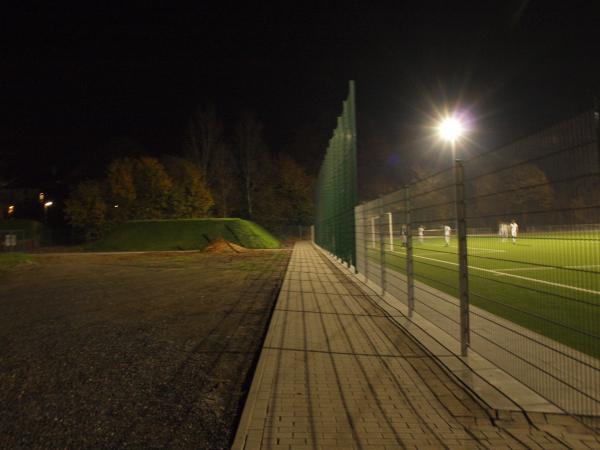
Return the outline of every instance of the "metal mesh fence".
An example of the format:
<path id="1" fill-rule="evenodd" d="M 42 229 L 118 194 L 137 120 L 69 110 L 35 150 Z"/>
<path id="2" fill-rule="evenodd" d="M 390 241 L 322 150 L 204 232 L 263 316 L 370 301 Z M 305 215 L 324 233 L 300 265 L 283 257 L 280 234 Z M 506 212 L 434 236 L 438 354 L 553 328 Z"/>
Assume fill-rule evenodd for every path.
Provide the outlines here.
<path id="1" fill-rule="evenodd" d="M 470 297 L 474 325 L 471 329 L 471 347 L 561 406 L 579 414 L 600 414 L 600 308 L 600 227 L 595 226 L 600 222 L 600 177 L 597 115 L 590 111 L 499 149 L 491 151 L 465 162 L 468 223 L 472 237 L 469 241 Z"/>
<path id="2" fill-rule="evenodd" d="M 589 111 L 506 146 L 484 153 L 410 185 L 400 191 L 356 207 L 357 271 L 374 287 L 404 303 L 409 315 L 418 314 L 460 342 L 463 350 L 472 349 L 568 412 L 584 416 L 600 416 L 600 236 L 600 149 L 598 139 L 598 113 Z"/>
<path id="3" fill-rule="evenodd" d="M 338 117 L 337 125 L 330 142 L 318 176 L 316 200 L 315 242 L 338 257 L 347 264 L 354 266 L 356 261 L 354 210 L 356 203 L 356 139 L 354 82 L 350 81 L 349 97 L 343 102 L 343 113 Z"/>

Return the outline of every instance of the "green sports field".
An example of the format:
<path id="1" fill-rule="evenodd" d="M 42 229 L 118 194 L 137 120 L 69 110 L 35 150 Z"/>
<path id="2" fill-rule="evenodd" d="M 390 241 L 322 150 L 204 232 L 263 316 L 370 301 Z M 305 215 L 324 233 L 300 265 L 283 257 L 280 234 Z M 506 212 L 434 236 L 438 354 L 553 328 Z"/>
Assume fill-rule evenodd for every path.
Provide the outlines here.
<path id="1" fill-rule="evenodd" d="M 590 355 L 600 358 L 600 233 L 557 233 L 553 234 L 533 234 L 520 236 L 514 245 L 509 237 L 504 243 L 498 236 L 473 236 L 468 238 L 470 299 L 472 304 Z M 458 266 L 457 241 L 453 236 L 447 248 L 442 237 L 425 238 L 421 243 L 416 236 L 413 240 L 415 279 L 454 296 L 458 296 Z M 401 272 L 406 272 L 406 253 L 400 241 L 396 241 L 392 252 L 387 242 L 385 260 L 387 266 Z M 370 258 L 378 257 L 374 249 L 370 251 Z"/>

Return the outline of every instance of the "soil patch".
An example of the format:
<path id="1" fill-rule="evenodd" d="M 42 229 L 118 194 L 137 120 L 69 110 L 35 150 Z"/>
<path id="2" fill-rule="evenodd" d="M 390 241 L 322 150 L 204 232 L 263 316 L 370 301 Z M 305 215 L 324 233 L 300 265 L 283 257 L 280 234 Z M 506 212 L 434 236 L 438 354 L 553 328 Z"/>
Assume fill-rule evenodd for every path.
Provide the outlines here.
<path id="1" fill-rule="evenodd" d="M 212 241 L 209 245 L 205 247 L 203 251 L 206 253 L 243 253 L 251 251 L 251 250 L 236 244 L 228 241 L 222 238 L 217 239 Z"/>

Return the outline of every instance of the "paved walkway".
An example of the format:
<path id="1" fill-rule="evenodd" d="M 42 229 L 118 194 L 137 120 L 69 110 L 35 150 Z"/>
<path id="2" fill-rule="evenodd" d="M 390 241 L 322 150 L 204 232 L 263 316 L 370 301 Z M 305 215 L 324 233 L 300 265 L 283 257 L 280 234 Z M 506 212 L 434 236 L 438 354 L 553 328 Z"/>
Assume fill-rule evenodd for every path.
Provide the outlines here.
<path id="1" fill-rule="evenodd" d="M 232 449 L 325 449 L 486 448 L 600 448 L 598 436 L 568 416 L 538 413 L 527 416 L 518 412 L 496 412 L 482 406 L 452 378 L 359 287 L 307 242 L 296 244 L 268 333 Z"/>

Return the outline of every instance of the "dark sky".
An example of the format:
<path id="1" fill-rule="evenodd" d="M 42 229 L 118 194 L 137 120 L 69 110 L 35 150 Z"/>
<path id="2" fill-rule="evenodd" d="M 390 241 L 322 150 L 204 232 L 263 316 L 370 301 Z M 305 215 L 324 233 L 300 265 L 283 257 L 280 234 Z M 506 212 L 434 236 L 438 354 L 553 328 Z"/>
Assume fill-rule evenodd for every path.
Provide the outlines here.
<path id="1" fill-rule="evenodd" d="M 253 4 L 241 10 L 225 2 L 197 2 L 194 8 L 174 6 L 177 2 L 114 2 L 114 6 L 76 6 L 54 1 L 50 7 L 16 7 L 3 11 L 0 74 L 3 106 L 0 141 L 4 170 L 30 184 L 53 173 L 87 175 L 109 141 L 125 137 L 136 140 L 151 154 L 180 152 L 182 130 L 193 107 L 213 102 L 230 127 L 242 109 L 253 109 L 264 123 L 268 142 L 275 152 L 288 146 L 303 160 L 301 141 L 325 144 L 346 95 L 348 79 L 356 79 L 361 152 L 376 152 L 374 141 L 383 142 L 401 159 L 416 145 L 435 110 L 446 104 L 468 110 L 476 120 L 474 138 L 482 146 L 494 145 L 589 106 L 600 84 L 600 49 L 596 32 L 600 17 L 592 1 L 481 1 L 473 2 L 451 1 L 399 1 L 386 8 L 379 2 L 342 2 L 335 8 L 325 1 L 303 9 L 282 1 L 278 6 Z M 320 151 L 313 148 L 305 151 L 312 156 Z"/>

